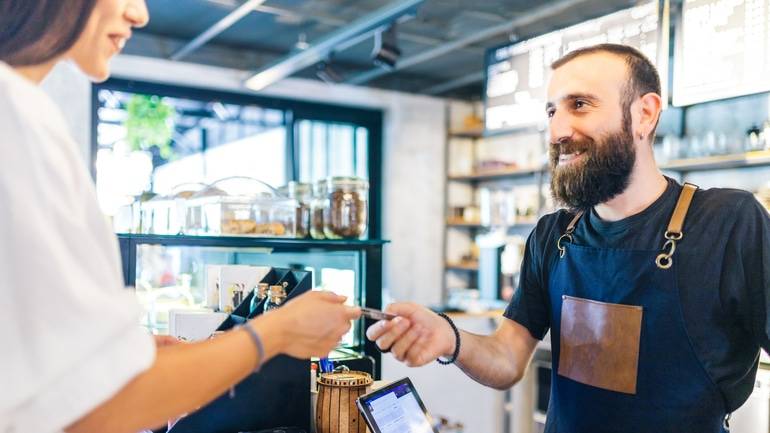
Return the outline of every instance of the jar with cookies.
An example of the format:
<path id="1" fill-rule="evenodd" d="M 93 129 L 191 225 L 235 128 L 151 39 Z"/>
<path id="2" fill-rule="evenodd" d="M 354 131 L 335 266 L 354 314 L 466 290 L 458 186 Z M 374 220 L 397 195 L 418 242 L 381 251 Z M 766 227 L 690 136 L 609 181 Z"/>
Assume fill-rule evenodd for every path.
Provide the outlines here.
<path id="1" fill-rule="evenodd" d="M 245 177 L 229 177 L 218 181 L 188 200 L 188 214 L 199 213 L 201 217 L 200 224 L 189 234 L 223 235 L 231 236 L 236 235 L 264 237 L 295 237 L 296 200 L 279 195 L 273 187 L 256 179 Z"/>
<path id="2" fill-rule="evenodd" d="M 364 237 L 368 226 L 368 200 L 369 184 L 366 179 L 355 177 L 329 177 L 326 182 L 327 190 L 327 198 L 324 210 L 324 234 L 329 239 L 358 239 Z"/>

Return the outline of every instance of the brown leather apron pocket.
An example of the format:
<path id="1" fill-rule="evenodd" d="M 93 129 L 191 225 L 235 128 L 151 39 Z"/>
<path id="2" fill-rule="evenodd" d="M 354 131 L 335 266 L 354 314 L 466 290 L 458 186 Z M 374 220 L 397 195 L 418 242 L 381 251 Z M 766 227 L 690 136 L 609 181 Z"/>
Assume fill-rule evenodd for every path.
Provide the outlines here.
<path id="1" fill-rule="evenodd" d="M 612 304 L 578 298 L 564 295 L 562 304 L 561 317 L 559 366 L 558 374 L 584 384 L 608 390 L 631 394 L 636 393 L 641 327 L 643 308 L 639 306 Z"/>

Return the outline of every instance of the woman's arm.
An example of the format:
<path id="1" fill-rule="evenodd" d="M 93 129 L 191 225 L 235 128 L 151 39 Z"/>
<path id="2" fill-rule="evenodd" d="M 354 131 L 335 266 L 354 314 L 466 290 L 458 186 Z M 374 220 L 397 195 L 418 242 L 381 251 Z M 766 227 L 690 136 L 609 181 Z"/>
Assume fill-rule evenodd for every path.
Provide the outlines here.
<path id="1" fill-rule="evenodd" d="M 258 362 L 258 352 L 247 331 L 236 329 L 217 338 L 201 342 L 160 347 L 153 365 L 126 385 L 119 393 L 64 430 L 68 433 L 134 433 L 143 429 L 161 426 L 169 419 L 191 412 L 222 394 L 253 371 Z M 350 320 L 360 317 L 360 309 L 343 306 L 345 298 L 326 292 L 312 292 L 301 296 L 279 309 L 253 320 L 247 325 L 254 328 L 264 344 L 265 358 L 261 363 L 281 353 L 303 358 L 325 355 L 337 345 L 340 339 L 350 329 Z"/>

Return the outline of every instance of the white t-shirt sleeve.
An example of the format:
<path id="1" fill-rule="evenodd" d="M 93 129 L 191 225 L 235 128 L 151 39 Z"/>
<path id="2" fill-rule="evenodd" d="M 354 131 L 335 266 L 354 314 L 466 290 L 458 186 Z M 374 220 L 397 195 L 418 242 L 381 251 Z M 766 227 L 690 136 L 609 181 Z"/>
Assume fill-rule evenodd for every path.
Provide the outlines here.
<path id="1" fill-rule="evenodd" d="M 59 432 L 113 396 L 132 379 L 152 365 L 156 353 L 152 337 L 137 325 L 141 310 L 134 294 L 123 288 L 117 243 L 98 207 L 93 185 L 57 110 L 46 96 L 33 86 L 29 89 L 10 79 L 0 63 L 0 231 L 0 386 L 0 433 L 25 432 L 48 433 Z"/>

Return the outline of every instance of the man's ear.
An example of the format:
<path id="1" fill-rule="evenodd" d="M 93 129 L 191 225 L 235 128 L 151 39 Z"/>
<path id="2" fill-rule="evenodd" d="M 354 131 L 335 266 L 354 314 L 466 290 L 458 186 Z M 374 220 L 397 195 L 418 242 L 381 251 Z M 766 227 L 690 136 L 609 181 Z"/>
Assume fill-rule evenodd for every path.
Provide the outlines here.
<path id="1" fill-rule="evenodd" d="M 660 95 L 651 92 L 644 95 L 637 101 L 638 105 L 639 124 L 635 133 L 636 136 L 641 139 L 645 139 L 650 136 L 657 124 L 662 108 L 662 103 Z"/>

